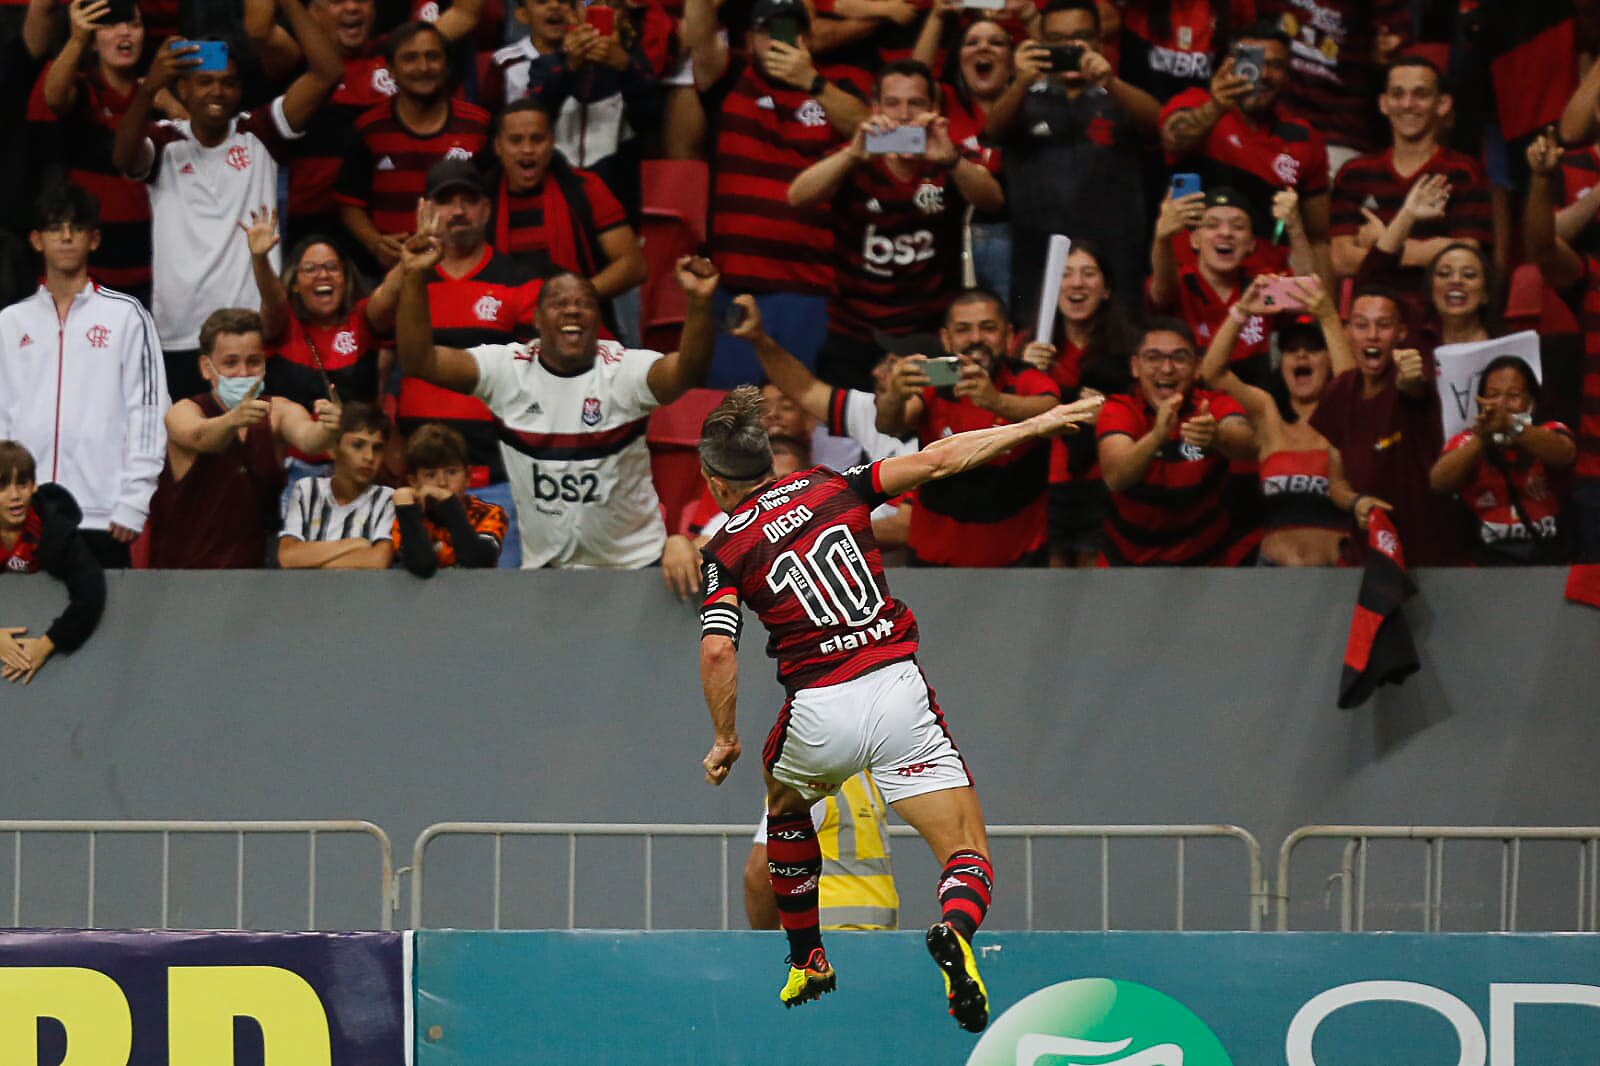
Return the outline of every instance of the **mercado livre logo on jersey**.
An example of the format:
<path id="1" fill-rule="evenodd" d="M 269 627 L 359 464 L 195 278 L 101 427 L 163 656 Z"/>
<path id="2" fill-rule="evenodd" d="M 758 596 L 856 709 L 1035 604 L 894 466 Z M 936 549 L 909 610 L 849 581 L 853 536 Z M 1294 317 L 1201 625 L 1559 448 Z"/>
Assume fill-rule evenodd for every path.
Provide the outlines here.
<path id="1" fill-rule="evenodd" d="M 1148 986 L 1129 981 L 1100 978 L 1082 978 L 1055 984 L 1031 993 L 993 1021 L 967 1061 L 968 1066 L 1230 1066 L 1233 1062 L 1209 1027 L 1182 1003 Z"/>

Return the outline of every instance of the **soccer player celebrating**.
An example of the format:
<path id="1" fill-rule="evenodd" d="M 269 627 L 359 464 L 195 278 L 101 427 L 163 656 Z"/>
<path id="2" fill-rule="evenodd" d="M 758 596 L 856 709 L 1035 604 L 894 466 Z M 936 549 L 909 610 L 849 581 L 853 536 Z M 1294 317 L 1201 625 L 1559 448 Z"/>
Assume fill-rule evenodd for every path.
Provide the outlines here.
<path id="1" fill-rule="evenodd" d="M 989 1002 L 969 945 L 989 906 L 993 878 L 981 808 L 969 774 L 917 663 L 918 628 L 910 609 L 890 594 L 869 518 L 873 507 L 924 483 L 978 466 L 1027 441 L 1070 433 L 1094 420 L 1100 399 L 1059 406 L 1017 423 L 952 435 L 910 455 L 888 458 L 841 473 L 819 466 L 776 478 L 758 389 L 742 385 L 706 417 L 698 447 L 703 476 L 728 521 L 703 549 L 705 596 L 702 612 L 701 675 L 715 738 L 703 764 L 708 782 L 720 786 L 742 752 L 735 726 L 741 603 L 751 605 L 770 634 L 769 647 L 788 697 L 764 746 L 769 874 L 790 949 L 788 978 L 779 998 L 789 1008 L 833 990 L 836 979 L 822 946 L 817 909 L 821 854 L 809 808 L 863 769 L 871 769 L 891 807 L 924 837 L 943 866 L 938 889 L 942 918 L 927 930 L 927 947 L 945 979 L 950 1012 L 965 1030 L 980 1032 L 987 1023 Z"/>

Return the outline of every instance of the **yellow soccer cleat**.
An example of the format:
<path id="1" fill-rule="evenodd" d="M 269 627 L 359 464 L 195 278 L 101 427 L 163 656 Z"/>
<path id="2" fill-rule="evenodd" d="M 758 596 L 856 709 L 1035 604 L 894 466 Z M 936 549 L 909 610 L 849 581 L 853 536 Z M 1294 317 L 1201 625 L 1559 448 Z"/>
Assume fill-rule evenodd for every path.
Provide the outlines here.
<path id="1" fill-rule="evenodd" d="M 978 972 L 973 952 L 965 939 L 947 923 L 939 922 L 930 927 L 926 935 L 927 948 L 944 978 L 949 1010 L 963 1029 L 970 1032 L 980 1032 L 986 1027 L 988 1019 L 988 1002 L 986 989 Z"/>
<path id="2" fill-rule="evenodd" d="M 836 974 L 826 959 L 823 948 L 812 949 L 803 966 L 790 966 L 787 983 L 780 992 L 780 1000 L 786 1008 L 802 1005 L 834 990 L 836 986 Z"/>

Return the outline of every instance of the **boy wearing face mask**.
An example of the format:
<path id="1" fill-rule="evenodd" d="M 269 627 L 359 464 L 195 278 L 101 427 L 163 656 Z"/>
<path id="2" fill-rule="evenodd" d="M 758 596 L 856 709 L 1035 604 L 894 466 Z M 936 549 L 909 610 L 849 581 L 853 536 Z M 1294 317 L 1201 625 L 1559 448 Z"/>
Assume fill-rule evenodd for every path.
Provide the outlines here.
<path id="1" fill-rule="evenodd" d="M 323 454 L 337 443 L 341 410 L 333 401 L 318 400 L 314 417 L 300 405 L 280 397 L 261 397 L 265 365 L 260 316 L 243 308 L 214 311 L 201 328 L 199 369 L 211 391 L 175 403 L 166 416 L 167 460 L 150 506 L 151 568 L 252 569 L 264 566 L 269 539 L 278 529 L 284 458 L 290 446 L 306 454 Z"/>

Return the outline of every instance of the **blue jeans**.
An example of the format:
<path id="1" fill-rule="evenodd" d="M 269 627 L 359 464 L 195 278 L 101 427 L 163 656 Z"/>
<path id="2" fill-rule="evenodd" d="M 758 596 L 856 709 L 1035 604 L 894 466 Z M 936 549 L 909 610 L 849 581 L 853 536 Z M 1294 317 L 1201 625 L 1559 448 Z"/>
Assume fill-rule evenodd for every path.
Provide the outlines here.
<path id="1" fill-rule="evenodd" d="M 1585 480 L 1575 483 L 1571 491 L 1567 512 L 1562 518 L 1570 521 L 1575 534 L 1576 556 L 1578 563 L 1600 563 L 1600 481 Z"/>
<path id="2" fill-rule="evenodd" d="M 991 291 L 1000 297 L 1004 306 L 1010 307 L 1012 239 L 1010 222 L 996 223 L 974 223 L 971 227 L 971 243 L 974 274 L 977 286 Z"/>
<path id="3" fill-rule="evenodd" d="M 777 293 L 756 295 L 766 333 L 798 359 L 809 369 L 815 369 L 817 353 L 827 337 L 828 317 L 826 297 Z M 707 387 L 727 389 L 737 385 L 764 381 L 766 377 L 751 346 L 722 330 L 719 326 Z M 723 321 L 735 295 L 719 288 L 714 299 L 714 314 L 719 323 Z"/>
<path id="4" fill-rule="evenodd" d="M 498 568 L 517 569 L 521 567 L 522 553 L 517 515 L 509 482 L 468 489 L 469 494 L 489 503 L 500 506 L 507 514 L 507 529 L 498 562 Z"/>

